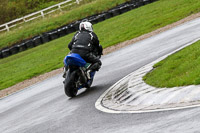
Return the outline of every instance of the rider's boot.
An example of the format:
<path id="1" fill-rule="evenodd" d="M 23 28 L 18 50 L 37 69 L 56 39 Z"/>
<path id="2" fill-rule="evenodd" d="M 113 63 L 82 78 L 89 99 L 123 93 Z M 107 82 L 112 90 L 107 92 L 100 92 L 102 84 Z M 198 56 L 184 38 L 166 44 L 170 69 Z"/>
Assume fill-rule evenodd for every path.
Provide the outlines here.
<path id="1" fill-rule="evenodd" d="M 87 70 L 86 74 L 88 79 L 90 80 L 91 78 L 90 74 L 91 70 Z"/>
<path id="2" fill-rule="evenodd" d="M 101 67 L 101 62 L 97 62 L 93 64 L 92 64 L 90 68 L 88 68 L 92 71 L 99 71 L 99 70 Z"/>

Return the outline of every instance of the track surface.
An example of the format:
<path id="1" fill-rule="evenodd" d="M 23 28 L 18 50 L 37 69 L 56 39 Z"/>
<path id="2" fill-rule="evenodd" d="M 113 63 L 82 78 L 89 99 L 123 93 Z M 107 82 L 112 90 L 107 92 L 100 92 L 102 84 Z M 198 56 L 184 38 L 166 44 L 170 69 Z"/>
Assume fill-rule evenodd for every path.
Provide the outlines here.
<path id="1" fill-rule="evenodd" d="M 71 99 L 65 96 L 64 93 L 61 75 L 57 75 L 54 77 L 29 87 L 24 90 L 9 96 L 0 100 L 0 133 L 41 133 L 46 132 L 55 133 L 113 133 L 132 132 L 137 133 L 146 132 L 151 133 L 162 132 L 178 132 L 182 133 L 198 132 L 200 131 L 200 108 L 196 108 L 180 110 L 138 114 L 110 114 L 99 111 L 95 108 L 95 103 L 101 94 L 116 82 L 128 74 L 170 52 L 200 37 L 200 19 L 196 19 L 189 22 L 150 38 L 132 45 L 126 47 L 120 50 L 107 55 L 102 58 L 103 65 L 101 70 L 96 75 L 93 86 L 90 90 L 84 91 L 84 90 L 75 98 Z"/>

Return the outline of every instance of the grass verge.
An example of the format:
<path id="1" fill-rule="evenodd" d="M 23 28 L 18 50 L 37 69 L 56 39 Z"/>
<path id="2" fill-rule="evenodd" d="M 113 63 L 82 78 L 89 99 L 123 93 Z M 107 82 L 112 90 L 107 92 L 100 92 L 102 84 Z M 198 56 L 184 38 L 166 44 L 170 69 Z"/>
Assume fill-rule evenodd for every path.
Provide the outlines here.
<path id="1" fill-rule="evenodd" d="M 48 7 L 59 3 L 65 1 L 63 0 L 1 0 L 0 9 L 0 25 L 13 20 L 24 16 L 29 14 L 43 9 Z"/>
<path id="2" fill-rule="evenodd" d="M 104 48 L 111 46 L 120 42 L 134 38 L 150 32 L 154 30 L 162 27 L 177 21 L 183 18 L 192 14 L 200 11 L 200 0 L 161 0 L 151 4 L 138 8 L 126 13 L 97 24 L 94 27 L 95 31 L 99 37 L 100 41 Z M 68 52 L 67 45 L 71 40 L 73 33 L 64 37 L 23 52 L 0 60 L 0 89 L 3 89 L 13 85 L 26 79 L 31 78 L 40 74 L 48 72 L 63 66 L 62 62 L 64 57 Z"/>
<path id="3" fill-rule="evenodd" d="M 156 87 L 170 87 L 183 86 L 195 84 L 195 85 L 200 84 L 200 41 L 199 41 L 195 43 L 170 56 L 154 65 L 154 70 L 149 73 L 143 77 L 146 83 Z"/>
<path id="4" fill-rule="evenodd" d="M 17 28 L 13 29 L 9 32 L 5 32 L 0 34 L 0 49 L 7 46 L 11 46 L 13 44 L 28 38 L 30 38 L 34 36 L 57 28 L 70 23 L 77 20 L 93 15 L 100 12 L 105 11 L 129 0 L 83 0 L 85 1 L 81 1 L 80 5 L 74 5 L 72 9 L 68 11 L 58 12 L 56 13 L 58 14 L 48 16 L 42 19 L 38 19 L 22 25 L 24 26 L 20 26 Z"/>

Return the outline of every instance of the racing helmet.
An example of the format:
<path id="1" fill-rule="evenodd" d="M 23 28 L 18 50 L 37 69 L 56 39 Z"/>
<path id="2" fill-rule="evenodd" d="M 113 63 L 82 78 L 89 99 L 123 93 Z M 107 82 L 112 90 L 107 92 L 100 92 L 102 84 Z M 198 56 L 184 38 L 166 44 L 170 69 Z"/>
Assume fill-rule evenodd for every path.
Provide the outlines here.
<path id="1" fill-rule="evenodd" d="M 81 22 L 79 26 L 79 30 L 81 31 L 82 30 L 86 30 L 92 32 L 93 32 L 93 28 L 91 23 L 89 22 Z"/>

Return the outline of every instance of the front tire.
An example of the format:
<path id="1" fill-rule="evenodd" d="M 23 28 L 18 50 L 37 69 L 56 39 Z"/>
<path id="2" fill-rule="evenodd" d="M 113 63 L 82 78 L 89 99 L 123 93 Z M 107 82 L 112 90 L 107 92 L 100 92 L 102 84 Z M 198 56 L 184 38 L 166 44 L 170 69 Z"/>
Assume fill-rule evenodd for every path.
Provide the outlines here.
<path id="1" fill-rule="evenodd" d="M 76 96 L 78 91 L 77 87 L 76 86 L 77 79 L 77 75 L 76 71 L 71 72 L 73 73 L 70 72 L 68 73 L 65 79 L 64 89 L 65 93 L 68 97 L 72 97 L 71 98 Z"/>

